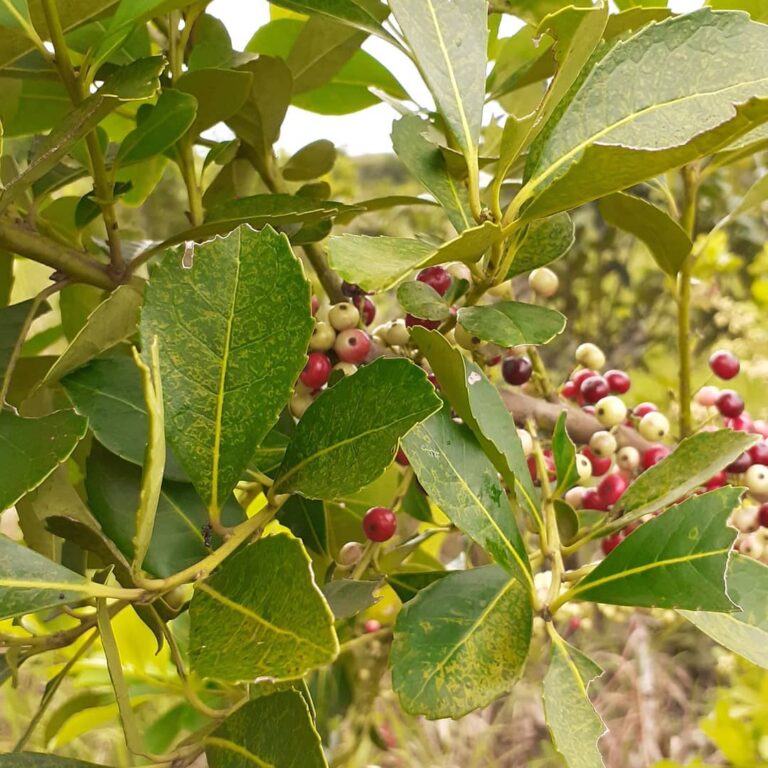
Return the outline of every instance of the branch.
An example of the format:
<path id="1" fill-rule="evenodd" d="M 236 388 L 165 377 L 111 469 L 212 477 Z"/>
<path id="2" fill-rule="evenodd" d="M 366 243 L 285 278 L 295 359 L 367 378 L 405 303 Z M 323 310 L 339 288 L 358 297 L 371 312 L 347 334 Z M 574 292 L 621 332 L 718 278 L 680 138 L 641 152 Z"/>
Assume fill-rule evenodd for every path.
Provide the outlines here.
<path id="1" fill-rule="evenodd" d="M 41 235 L 0 220 L 0 247 L 12 253 L 46 265 L 69 276 L 75 281 L 89 284 L 104 289 L 113 289 L 116 284 L 109 275 L 105 267 L 90 259 L 83 253 L 62 245 Z"/>

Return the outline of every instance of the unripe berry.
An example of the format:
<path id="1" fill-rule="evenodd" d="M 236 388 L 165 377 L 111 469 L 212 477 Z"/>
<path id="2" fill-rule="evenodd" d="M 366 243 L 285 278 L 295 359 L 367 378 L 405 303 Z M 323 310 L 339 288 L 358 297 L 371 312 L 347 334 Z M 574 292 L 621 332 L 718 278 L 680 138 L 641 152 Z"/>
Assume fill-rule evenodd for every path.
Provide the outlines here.
<path id="1" fill-rule="evenodd" d="M 311 313 L 313 317 L 317 314 L 320 304 L 318 297 L 312 294 L 311 301 Z"/>
<path id="2" fill-rule="evenodd" d="M 651 412 L 642 417 L 638 426 L 638 430 L 643 437 L 649 441 L 662 439 L 669 433 L 670 427 L 668 419 L 662 414 L 658 412 Z"/>
<path id="3" fill-rule="evenodd" d="M 612 462 L 611 458 L 605 458 L 599 457 L 592 452 L 589 448 L 585 448 L 582 452 L 585 457 L 589 460 L 592 466 L 592 474 L 597 477 L 605 474 L 610 469 Z"/>
<path id="4" fill-rule="evenodd" d="M 711 407 L 715 405 L 720 393 L 720 389 L 715 386 L 704 386 L 695 394 L 694 398 L 697 403 L 705 407 Z"/>
<path id="5" fill-rule="evenodd" d="M 590 404 L 594 404 L 609 395 L 609 391 L 608 384 L 602 376 L 594 375 L 583 381 L 580 387 L 580 393 L 586 403 Z"/>
<path id="6" fill-rule="evenodd" d="M 585 482 L 592 477 L 592 465 L 589 459 L 581 453 L 577 453 L 575 457 L 575 467 L 580 481 Z"/>
<path id="7" fill-rule="evenodd" d="M 403 320 L 399 319 L 392 322 L 390 326 L 386 329 L 384 339 L 391 346 L 404 346 L 408 344 L 410 340 L 410 333 Z"/>
<path id="8" fill-rule="evenodd" d="M 307 393 L 295 393 L 292 397 L 289 403 L 289 408 L 292 414 L 296 419 L 300 419 L 313 402 L 313 399 L 311 395 Z"/>
<path id="9" fill-rule="evenodd" d="M 753 495 L 760 496 L 768 495 L 768 467 L 760 464 L 754 464 L 747 469 L 744 478 L 745 484 L 749 490 Z"/>
<path id="10" fill-rule="evenodd" d="M 732 463 L 726 467 L 726 471 L 731 474 L 741 474 L 747 471 L 752 464 L 752 456 L 747 452 L 742 452 Z"/>
<path id="11" fill-rule="evenodd" d="M 330 324 L 320 321 L 316 323 L 309 344 L 309 350 L 324 352 L 332 348 L 336 338 L 336 333 Z"/>
<path id="12" fill-rule="evenodd" d="M 528 280 L 531 289 L 539 296 L 543 298 L 549 298 L 557 293 L 559 286 L 559 280 L 556 274 L 550 269 L 544 267 L 535 269 L 530 274 Z"/>
<path id="13" fill-rule="evenodd" d="M 461 324 L 456 324 L 454 331 L 454 337 L 457 344 L 465 349 L 469 351 L 473 351 L 479 348 L 483 342 L 479 337 L 471 335 Z"/>
<path id="14" fill-rule="evenodd" d="M 533 369 L 530 360 L 526 357 L 520 357 L 510 356 L 505 358 L 502 364 L 502 375 L 504 379 L 508 384 L 520 386 L 528 382 L 531 378 Z"/>
<path id="15" fill-rule="evenodd" d="M 630 472 L 636 470 L 640 463 L 640 453 L 634 446 L 625 446 L 618 451 L 617 458 L 617 464 L 622 470 Z"/>
<path id="16" fill-rule="evenodd" d="M 731 524 L 743 533 L 750 533 L 755 531 L 758 527 L 758 507 L 750 506 L 739 506 L 732 514 L 730 520 Z"/>
<path id="17" fill-rule="evenodd" d="M 709 365 L 714 374 L 718 377 L 724 380 L 729 380 L 735 377 L 739 373 L 740 367 L 740 363 L 737 357 L 728 351 L 722 350 L 718 350 L 712 354 L 709 360 Z"/>
<path id="18" fill-rule="evenodd" d="M 617 446 L 616 440 L 610 432 L 606 431 L 598 431 L 591 436 L 589 443 L 590 450 L 597 456 L 601 458 L 611 457 L 616 452 Z"/>
<path id="19" fill-rule="evenodd" d="M 391 509 L 384 507 L 373 507 L 366 512 L 362 521 L 363 531 L 368 539 L 375 542 L 383 542 L 389 540 L 394 534 L 396 530 L 396 517 Z"/>
<path id="20" fill-rule="evenodd" d="M 614 395 L 610 395 L 599 400 L 596 404 L 596 415 L 601 424 L 607 427 L 612 427 L 623 423 L 627 416 L 627 408 L 623 401 L 618 397 Z"/>
<path id="21" fill-rule="evenodd" d="M 724 417 L 733 418 L 741 415 L 745 407 L 744 401 L 738 393 L 733 390 L 723 390 L 717 399 L 716 404 L 717 409 Z"/>
<path id="22" fill-rule="evenodd" d="M 341 361 L 355 364 L 363 362 L 366 358 L 370 350 L 371 343 L 370 338 L 364 331 L 356 328 L 350 328 L 339 333 L 334 345 L 334 350 Z"/>
<path id="23" fill-rule="evenodd" d="M 578 510 L 583 507 L 583 498 L 587 490 L 586 488 L 579 486 L 575 486 L 568 490 L 564 497 L 565 502 L 569 504 L 573 509 Z"/>
<path id="24" fill-rule="evenodd" d="M 333 371 L 340 371 L 346 377 L 350 376 L 357 372 L 357 366 L 352 363 L 341 361 L 333 365 Z"/>
<path id="25" fill-rule="evenodd" d="M 626 372 L 619 370 L 613 369 L 606 372 L 604 376 L 609 385 L 610 390 L 614 395 L 626 394 L 631 387 L 631 381 L 629 376 Z"/>
<path id="26" fill-rule="evenodd" d="M 452 283 L 452 279 L 450 274 L 446 269 L 441 266 L 432 266 L 421 270 L 417 275 L 416 280 L 425 283 L 434 289 L 439 295 L 444 296 L 450 288 Z"/>
<path id="27" fill-rule="evenodd" d="M 441 322 L 436 320 L 434 321 L 416 317 L 408 313 L 405 318 L 405 324 L 407 328 L 416 327 L 423 327 L 429 330 L 435 330 L 441 326 Z"/>
<path id="28" fill-rule="evenodd" d="M 363 552 L 363 545 L 358 542 L 351 541 L 344 544 L 339 551 L 338 557 L 338 561 L 341 565 L 350 566 L 354 565 L 361 559 Z"/>
<path id="29" fill-rule="evenodd" d="M 644 469 L 649 469 L 654 466 L 667 456 L 670 454 L 670 449 L 663 445 L 654 445 L 643 451 L 641 458 L 641 463 Z"/>
<path id="30" fill-rule="evenodd" d="M 311 390 L 321 389 L 327 382 L 331 372 L 332 366 L 331 360 L 327 356 L 321 352 L 310 352 L 307 363 L 300 376 L 300 381 Z"/>
<path id="31" fill-rule="evenodd" d="M 375 619 L 370 619 L 365 621 L 363 627 L 365 634 L 371 634 L 380 631 L 381 627 L 381 623 Z"/>
<path id="32" fill-rule="evenodd" d="M 575 357 L 578 363 L 586 368 L 598 370 L 602 369 L 605 365 L 606 361 L 605 356 L 601 349 L 597 345 L 590 343 L 585 343 L 578 346 L 575 353 Z"/>
<path id="33" fill-rule="evenodd" d="M 626 490 L 628 486 L 627 480 L 620 474 L 614 473 L 603 478 L 597 487 L 597 491 L 600 496 L 608 506 L 614 505 L 620 498 Z"/>
<path id="34" fill-rule="evenodd" d="M 328 319 L 332 327 L 337 331 L 342 331 L 348 329 L 357 327 L 360 320 L 360 314 L 358 310 L 352 303 L 346 302 L 342 302 L 331 307 L 328 314 Z"/>
<path id="35" fill-rule="evenodd" d="M 465 280 L 471 283 L 472 279 L 471 271 L 467 265 L 462 262 L 453 262 L 446 267 L 448 272 L 455 280 Z"/>
<path id="36" fill-rule="evenodd" d="M 533 449 L 533 440 L 531 434 L 526 430 L 521 428 L 517 428 L 517 433 L 520 440 L 525 458 L 531 456 Z"/>

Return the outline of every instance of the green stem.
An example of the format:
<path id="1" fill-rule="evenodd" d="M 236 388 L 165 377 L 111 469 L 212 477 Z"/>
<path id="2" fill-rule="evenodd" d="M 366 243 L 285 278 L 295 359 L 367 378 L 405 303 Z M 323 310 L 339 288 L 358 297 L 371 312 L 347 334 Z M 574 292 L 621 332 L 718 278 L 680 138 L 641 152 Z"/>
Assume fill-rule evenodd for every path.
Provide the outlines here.
<path id="1" fill-rule="evenodd" d="M 557 401 L 558 397 L 557 391 L 551 381 L 543 361 L 536 346 L 530 346 L 526 349 L 531 362 L 536 380 L 540 387 L 544 398 L 551 401 Z"/>
<path id="2" fill-rule="evenodd" d="M 106 237 L 109 247 L 112 272 L 115 277 L 122 277 L 125 267 L 118 231 L 118 226 L 113 197 L 113 188 L 108 176 L 97 133 L 93 131 L 86 135 L 86 145 L 88 150 L 96 200 L 101 210 L 106 232 Z M 84 96 L 78 83 L 69 54 L 55 0 L 42 0 L 42 5 L 55 53 L 55 65 L 67 90 L 73 106 L 77 107 L 82 103 Z"/>

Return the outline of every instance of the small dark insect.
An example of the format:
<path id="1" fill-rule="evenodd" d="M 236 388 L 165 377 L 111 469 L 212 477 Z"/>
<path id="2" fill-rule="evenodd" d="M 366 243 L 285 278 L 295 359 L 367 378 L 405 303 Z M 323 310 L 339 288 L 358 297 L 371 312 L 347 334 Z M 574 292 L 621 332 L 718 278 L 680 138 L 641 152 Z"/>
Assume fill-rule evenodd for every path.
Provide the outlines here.
<path id="1" fill-rule="evenodd" d="M 204 543 L 207 548 L 211 548 L 212 544 L 212 534 L 213 532 L 211 524 L 205 524 L 201 529 L 202 534 Z"/>
<path id="2" fill-rule="evenodd" d="M 64 600 L 65 598 L 65 593 L 61 592 L 60 592 L 58 596 L 59 601 L 60 600 Z"/>

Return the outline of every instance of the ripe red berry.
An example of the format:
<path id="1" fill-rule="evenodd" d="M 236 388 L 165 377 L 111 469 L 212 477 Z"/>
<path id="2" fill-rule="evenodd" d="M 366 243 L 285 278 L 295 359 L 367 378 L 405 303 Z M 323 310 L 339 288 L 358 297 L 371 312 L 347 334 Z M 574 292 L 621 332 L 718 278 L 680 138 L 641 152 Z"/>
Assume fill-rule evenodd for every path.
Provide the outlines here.
<path id="1" fill-rule="evenodd" d="M 611 393 L 618 395 L 627 393 L 631 386 L 631 381 L 629 376 L 626 372 L 619 370 L 614 369 L 607 371 L 604 375 L 604 377 L 608 383 Z"/>
<path id="2" fill-rule="evenodd" d="M 359 311 L 364 325 L 368 326 L 372 324 L 376 315 L 376 307 L 372 300 L 364 296 L 354 300 L 355 305 Z"/>
<path id="3" fill-rule="evenodd" d="M 347 329 L 339 333 L 334 344 L 334 350 L 341 361 L 349 363 L 356 364 L 363 362 L 366 358 L 370 350 L 371 343 L 368 334 L 359 329 Z"/>
<path id="4" fill-rule="evenodd" d="M 301 382 L 307 387 L 312 390 L 320 389 L 327 383 L 332 369 L 332 365 L 331 361 L 326 355 L 321 352 L 310 352 L 307 363 L 300 376 Z"/>
<path id="5" fill-rule="evenodd" d="M 768 466 L 768 440 L 763 439 L 750 448 L 749 452 L 752 459 L 753 463 Z"/>
<path id="6" fill-rule="evenodd" d="M 644 469 L 648 469 L 660 462 L 663 459 L 670 454 L 670 449 L 664 445 L 658 444 L 650 447 L 642 453 L 641 462 Z"/>
<path id="7" fill-rule="evenodd" d="M 612 461 L 611 457 L 600 457 L 593 453 L 591 449 L 587 447 L 582 450 L 582 454 L 588 459 L 592 467 L 592 474 L 596 477 L 604 475 L 610 468 Z"/>
<path id="8" fill-rule="evenodd" d="M 620 498 L 626 490 L 629 484 L 627 480 L 620 474 L 614 473 L 603 478 L 597 487 L 597 491 L 600 496 L 608 506 L 614 505 Z"/>
<path id="9" fill-rule="evenodd" d="M 725 426 L 735 431 L 749 432 L 753 431 L 753 422 L 750 416 L 745 411 L 742 414 L 734 418 L 726 419 Z"/>
<path id="10" fill-rule="evenodd" d="M 729 380 L 733 378 L 739 373 L 740 367 L 740 363 L 737 357 L 730 352 L 724 350 L 720 350 L 713 353 L 709 359 L 709 365 L 714 374 L 721 379 L 725 380 Z"/>
<path id="11" fill-rule="evenodd" d="M 450 288 L 452 281 L 450 273 L 444 268 L 440 266 L 432 266 L 424 269 L 419 272 L 416 279 L 432 287 L 439 295 L 444 296 Z"/>
<path id="12" fill-rule="evenodd" d="M 370 540 L 376 542 L 383 542 L 389 540 L 395 533 L 397 524 L 395 515 L 391 509 L 386 507 L 373 507 L 366 512 L 362 521 L 362 525 L 365 536 Z"/>
<path id="13" fill-rule="evenodd" d="M 504 359 L 502 366 L 502 374 L 504 379 L 508 384 L 515 385 L 522 385 L 529 381 L 531 377 L 533 369 L 530 360 L 526 357 L 517 357 L 511 356 Z"/>
<path id="14" fill-rule="evenodd" d="M 633 415 L 639 419 L 651 412 L 658 412 L 658 407 L 653 403 L 647 402 L 643 402 L 634 407 L 632 411 Z"/>
<path id="15" fill-rule="evenodd" d="M 582 498 L 582 505 L 584 509 L 599 511 L 607 511 L 609 506 L 596 489 L 590 487 L 584 494 Z"/>
<path id="16" fill-rule="evenodd" d="M 705 483 L 704 487 L 709 491 L 718 489 L 725 486 L 727 483 L 727 476 L 725 471 L 721 471 L 716 474 Z"/>
<path id="17" fill-rule="evenodd" d="M 405 320 L 405 324 L 408 328 L 416 326 L 424 327 L 429 330 L 435 330 L 440 327 L 441 321 L 433 321 L 421 318 L 418 318 L 410 314 L 406 314 Z"/>
<path id="18" fill-rule="evenodd" d="M 603 554 L 607 556 L 609 554 L 622 542 L 622 538 L 620 533 L 616 533 L 601 540 L 601 547 Z"/>
<path id="19" fill-rule="evenodd" d="M 405 453 L 402 448 L 399 448 L 395 458 L 396 463 L 401 466 L 406 467 L 410 465 L 410 463 Z"/>
<path id="20" fill-rule="evenodd" d="M 741 396 L 733 390 L 723 390 L 720 394 L 716 402 L 716 406 L 721 415 L 730 418 L 735 418 L 741 415 L 744 410 L 745 406 L 744 402 Z"/>
<path id="21" fill-rule="evenodd" d="M 744 452 L 737 457 L 731 464 L 726 467 L 726 472 L 733 474 L 740 474 L 745 472 L 753 465 L 753 459 L 749 452 Z"/>
<path id="22" fill-rule="evenodd" d="M 759 526 L 764 527 L 768 527 L 768 503 L 765 503 L 760 506 L 758 510 L 757 519 Z"/>
<path id="23" fill-rule="evenodd" d="M 574 383 L 579 390 L 582 383 L 592 376 L 598 375 L 596 371 L 589 369 L 581 369 L 572 375 L 571 379 Z"/>
<path id="24" fill-rule="evenodd" d="M 593 405 L 603 398 L 610 394 L 608 383 L 601 375 L 596 375 L 588 378 L 581 383 L 579 391 L 586 403 Z"/>
<path id="25" fill-rule="evenodd" d="M 563 398 L 570 399 L 575 399 L 578 391 L 578 388 L 575 382 L 570 380 L 565 383 L 561 389 L 561 394 Z"/>

